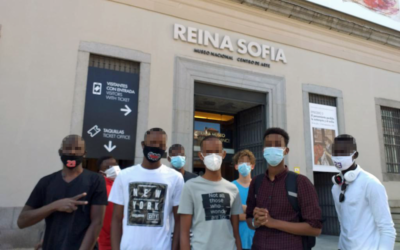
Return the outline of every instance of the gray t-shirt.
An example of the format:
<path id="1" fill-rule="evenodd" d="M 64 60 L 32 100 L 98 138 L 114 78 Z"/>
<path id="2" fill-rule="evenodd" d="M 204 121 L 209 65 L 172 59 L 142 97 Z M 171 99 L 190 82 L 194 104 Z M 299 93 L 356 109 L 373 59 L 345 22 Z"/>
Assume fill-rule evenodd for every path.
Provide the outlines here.
<path id="1" fill-rule="evenodd" d="M 217 182 L 209 181 L 201 177 L 197 177 L 186 182 L 181 197 L 178 214 L 193 214 L 192 228 L 194 236 L 192 242 L 193 250 L 201 249 L 230 250 L 236 250 L 235 238 L 234 238 L 232 225 L 230 219 L 231 215 L 238 215 L 243 213 L 239 192 L 236 186 L 230 182 L 224 179 Z"/>

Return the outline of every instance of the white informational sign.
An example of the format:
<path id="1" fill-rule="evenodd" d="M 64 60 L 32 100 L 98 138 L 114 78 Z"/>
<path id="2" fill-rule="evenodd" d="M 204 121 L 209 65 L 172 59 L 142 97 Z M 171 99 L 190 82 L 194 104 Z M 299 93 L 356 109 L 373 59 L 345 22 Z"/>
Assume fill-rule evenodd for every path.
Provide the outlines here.
<path id="1" fill-rule="evenodd" d="M 332 159 L 332 145 L 336 136 L 338 135 L 337 111 L 336 107 L 329 106 L 310 103 L 309 105 L 310 109 L 310 119 L 311 135 L 312 147 L 313 171 L 324 172 L 338 172 L 337 168 L 334 165 Z"/>
<path id="2" fill-rule="evenodd" d="M 307 0 L 307 1 L 327 7 L 362 19 L 387 27 L 395 30 L 400 31 L 400 12 L 399 8 L 400 4 L 400 0 Z"/>

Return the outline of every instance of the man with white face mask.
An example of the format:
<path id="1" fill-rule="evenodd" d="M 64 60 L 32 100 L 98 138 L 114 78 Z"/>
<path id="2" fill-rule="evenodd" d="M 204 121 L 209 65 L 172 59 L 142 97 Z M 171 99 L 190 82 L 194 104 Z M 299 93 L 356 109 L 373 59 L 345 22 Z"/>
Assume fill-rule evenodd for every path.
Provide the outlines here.
<path id="1" fill-rule="evenodd" d="M 181 228 L 181 250 L 190 250 L 190 239 L 189 235 L 193 222 L 193 232 L 192 249 L 194 250 L 213 249 L 242 250 L 239 232 L 239 215 L 243 212 L 239 192 L 236 186 L 228 181 L 222 178 L 221 171 L 221 164 L 227 153 L 223 149 L 221 140 L 214 136 L 207 136 L 202 141 L 200 145 L 201 151 L 198 156 L 204 163 L 206 169 L 204 175 L 190 180 L 185 184 L 180 201 L 178 213 L 180 214 Z"/>
<path id="2" fill-rule="evenodd" d="M 263 250 L 292 250 L 311 249 L 315 243 L 315 236 L 318 236 L 321 232 L 322 225 L 321 220 L 321 210 L 319 206 L 316 190 L 308 178 L 302 175 L 290 172 L 285 164 L 284 158 L 289 152 L 288 144 L 289 142 L 289 136 L 286 131 L 280 128 L 268 128 L 264 134 L 264 145 L 263 154 L 268 166 L 266 173 L 259 175 L 252 179 L 249 189 L 246 212 L 247 222 L 249 227 L 256 230 L 253 242 L 252 249 Z"/>
<path id="3" fill-rule="evenodd" d="M 117 163 L 116 159 L 111 156 L 106 156 L 98 159 L 97 164 L 99 173 L 103 175 L 105 179 L 107 192 L 107 197 L 108 197 L 115 179 L 121 170 Z M 111 231 L 111 224 L 113 209 L 113 203 L 109 202 L 107 206 L 104 218 L 103 225 L 99 237 L 98 242 L 99 250 L 111 250 L 111 237 L 110 233 Z"/>
<path id="4" fill-rule="evenodd" d="M 332 177 L 333 184 L 332 193 L 341 228 L 341 232 L 339 242 L 339 249 L 366 250 L 392 250 L 394 247 L 396 233 L 392 219 L 388 202 L 388 198 L 384 187 L 376 177 L 362 169 L 355 161 L 359 155 L 355 138 L 349 135 L 344 134 L 336 137 L 333 145 L 332 160 L 340 172 L 339 174 Z"/>

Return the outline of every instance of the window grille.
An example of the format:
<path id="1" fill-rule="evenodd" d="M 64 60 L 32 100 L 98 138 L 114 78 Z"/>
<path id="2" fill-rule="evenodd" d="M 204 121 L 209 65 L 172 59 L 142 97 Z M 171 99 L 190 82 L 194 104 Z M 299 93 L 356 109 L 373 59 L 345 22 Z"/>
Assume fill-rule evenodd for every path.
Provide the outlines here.
<path id="1" fill-rule="evenodd" d="M 381 111 L 383 132 L 384 142 L 386 161 L 387 173 L 400 173 L 400 109 L 385 107 L 381 106 Z"/>
<path id="2" fill-rule="evenodd" d="M 309 102 L 312 103 L 324 105 L 336 107 L 336 98 L 334 97 L 327 96 L 315 94 L 310 93 L 309 96 Z"/>
<path id="3" fill-rule="evenodd" d="M 116 58 L 101 56 L 102 55 L 91 54 L 90 57 L 89 62 L 89 66 L 92 67 L 107 69 L 117 71 L 129 73 L 139 73 L 140 65 L 140 63 Z"/>

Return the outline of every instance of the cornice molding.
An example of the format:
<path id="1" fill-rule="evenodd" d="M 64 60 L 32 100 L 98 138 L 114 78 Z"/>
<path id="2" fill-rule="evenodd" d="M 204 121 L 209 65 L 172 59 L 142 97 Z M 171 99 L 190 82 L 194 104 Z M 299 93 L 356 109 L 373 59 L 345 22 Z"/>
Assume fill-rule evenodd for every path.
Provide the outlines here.
<path id="1" fill-rule="evenodd" d="M 333 10 L 302 0 L 229 0 L 231 1 L 257 8 L 270 12 L 285 16 L 289 18 L 304 22 L 338 32 L 361 38 L 367 40 L 399 49 L 400 49 L 400 32 L 348 15 L 337 11 Z"/>

